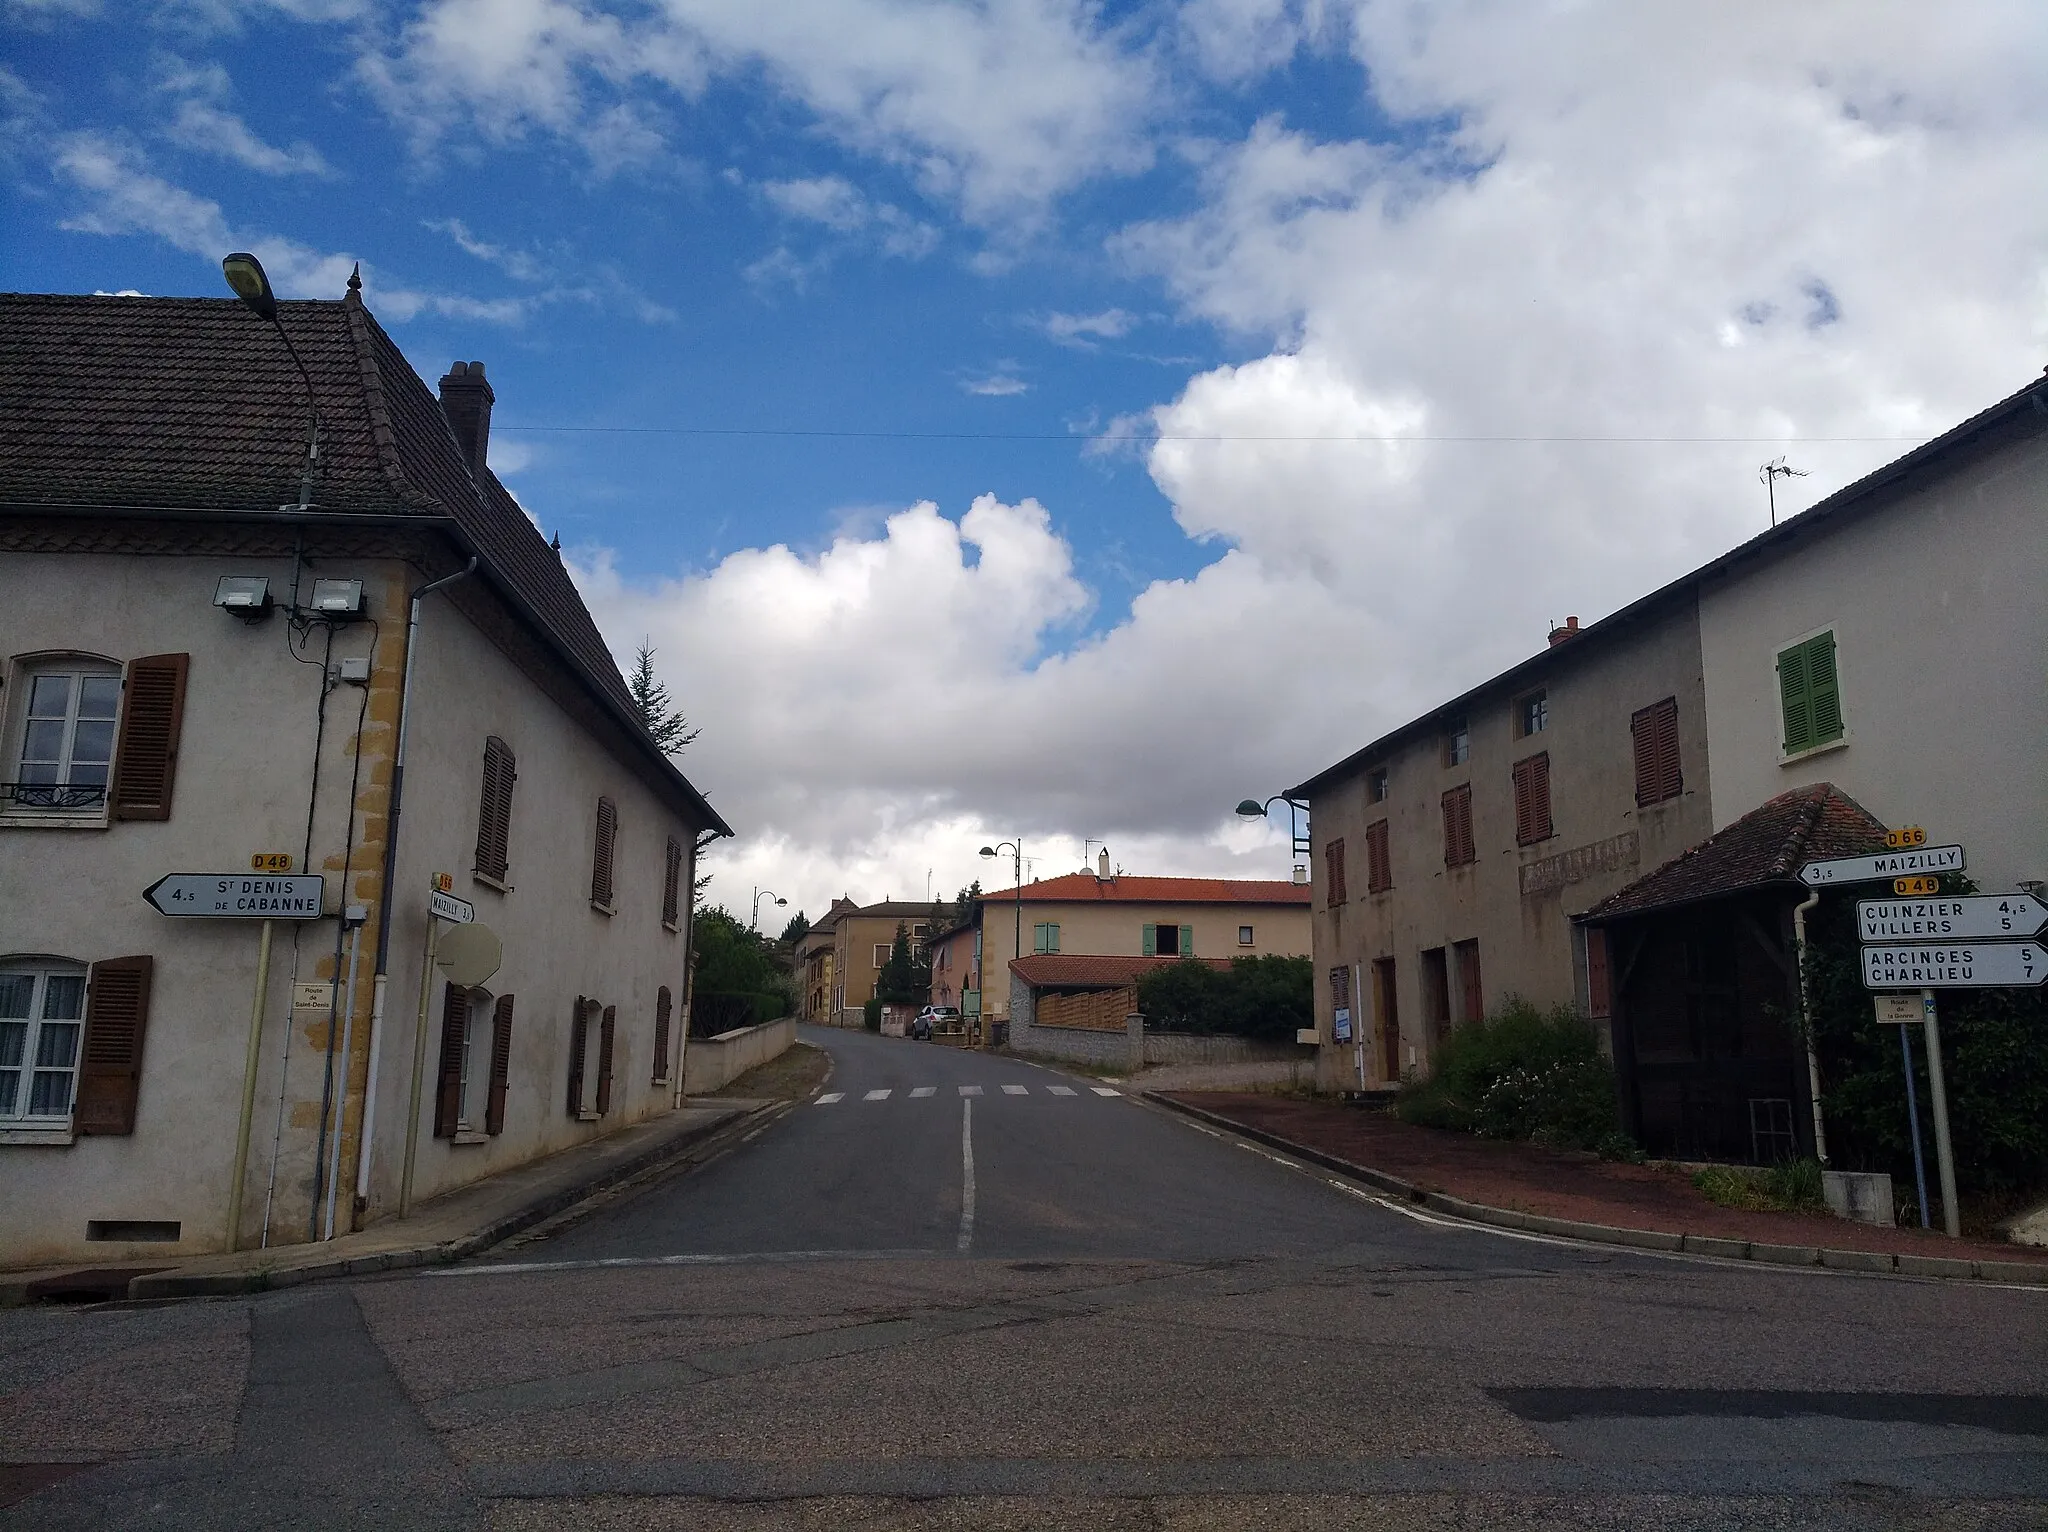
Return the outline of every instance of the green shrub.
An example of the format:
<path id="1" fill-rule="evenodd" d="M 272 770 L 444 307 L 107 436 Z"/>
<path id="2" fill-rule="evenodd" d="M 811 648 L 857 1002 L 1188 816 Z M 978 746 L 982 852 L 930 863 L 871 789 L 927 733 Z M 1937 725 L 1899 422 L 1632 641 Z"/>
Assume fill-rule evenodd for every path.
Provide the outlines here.
<path id="1" fill-rule="evenodd" d="M 1501 1139 L 1532 1140 L 1565 1147 L 1597 1149 L 1609 1158 L 1633 1158 L 1633 1148 L 1620 1129 L 1613 1067 L 1600 1051 L 1597 1032 L 1567 1004 L 1546 1013 L 1515 996 L 1495 1016 L 1455 1027 L 1438 1047 L 1432 1075 L 1405 1081 L 1394 1110 L 1401 1120 Z"/>
<path id="2" fill-rule="evenodd" d="M 883 1000 L 877 996 L 866 1001 L 863 1007 L 863 1017 L 865 1030 L 879 1034 L 881 1027 Z"/>
<path id="3" fill-rule="evenodd" d="M 1307 957 L 1264 956 L 1235 958 L 1226 971 L 1196 960 L 1163 965 L 1140 977 L 1137 987 L 1138 1005 L 1150 1024 L 1162 1030 L 1292 1041 L 1297 1030 L 1313 1026 L 1313 962 Z"/>
<path id="4" fill-rule="evenodd" d="M 1691 1183 L 1715 1204 L 1745 1210 L 1792 1211 L 1819 1211 L 1825 1204 L 1821 1166 L 1817 1160 L 1801 1159 L 1762 1169 L 1719 1165 L 1704 1167 L 1693 1175 Z"/>

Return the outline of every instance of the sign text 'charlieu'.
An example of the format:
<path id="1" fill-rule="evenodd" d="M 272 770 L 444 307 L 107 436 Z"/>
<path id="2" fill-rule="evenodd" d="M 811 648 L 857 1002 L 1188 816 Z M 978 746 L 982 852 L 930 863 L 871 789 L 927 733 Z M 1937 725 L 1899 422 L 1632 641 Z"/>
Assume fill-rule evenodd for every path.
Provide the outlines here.
<path id="1" fill-rule="evenodd" d="M 1919 988 L 1923 989 L 2039 986 L 2048 980 L 2048 950 L 2033 941 L 1947 944 L 1867 946 L 1862 948 L 1865 987 L 1874 989 Z"/>

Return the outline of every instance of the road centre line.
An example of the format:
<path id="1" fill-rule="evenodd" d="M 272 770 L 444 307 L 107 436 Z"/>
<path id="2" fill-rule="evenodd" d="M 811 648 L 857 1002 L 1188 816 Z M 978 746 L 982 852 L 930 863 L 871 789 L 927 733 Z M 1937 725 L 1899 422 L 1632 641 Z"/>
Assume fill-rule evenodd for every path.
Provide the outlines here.
<path id="1" fill-rule="evenodd" d="M 971 1125 L 972 1099 L 963 1101 L 963 1121 L 962 1144 L 963 1167 L 962 1204 L 960 1227 L 956 1242 L 956 1250 L 965 1254 L 971 1247 L 975 1215 L 975 1183 Z"/>

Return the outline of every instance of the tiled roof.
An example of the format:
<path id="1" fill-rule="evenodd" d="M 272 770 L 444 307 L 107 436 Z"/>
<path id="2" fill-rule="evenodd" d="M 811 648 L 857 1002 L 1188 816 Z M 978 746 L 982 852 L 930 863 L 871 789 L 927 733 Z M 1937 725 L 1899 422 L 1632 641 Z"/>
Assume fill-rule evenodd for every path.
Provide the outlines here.
<path id="1" fill-rule="evenodd" d="M 305 384 L 273 328 L 235 300 L 0 294 L 0 508 L 272 513 L 297 501 L 308 419 Z M 623 678 L 558 555 L 491 472 L 473 477 L 437 398 L 353 292 L 343 301 L 283 301 L 278 319 L 311 374 L 321 422 L 321 465 L 311 496 L 317 513 L 401 517 L 448 523 L 479 557 L 487 576 L 621 721 L 638 725 Z M 676 782 L 719 830 L 731 832 L 678 772 Z"/>
<path id="2" fill-rule="evenodd" d="M 1119 876 L 1105 880 L 1084 871 L 1029 883 L 1022 888 L 1022 902 L 1084 902 L 1168 904 L 1254 904 L 1310 906 L 1312 897 L 1311 886 L 1280 880 L 1235 880 L 1195 878 Z M 983 907 L 1017 900 L 1016 888 L 982 894 Z"/>
<path id="3" fill-rule="evenodd" d="M 934 906 L 932 902 L 899 901 L 882 901 L 875 904 L 854 909 L 840 911 L 833 917 L 894 918 L 905 920 L 920 920 L 929 922 L 933 916 Z"/>
<path id="4" fill-rule="evenodd" d="M 1148 971 L 1183 961 L 1199 962 L 1218 969 L 1229 969 L 1229 959 L 1067 954 L 1036 954 L 1015 959 L 1007 966 L 1031 988 L 1091 987 L 1114 988 L 1126 985 Z"/>
<path id="5" fill-rule="evenodd" d="M 1797 884 L 1797 869 L 1808 861 L 1867 854 L 1885 849 L 1886 827 L 1859 804 L 1831 784 L 1820 783 L 1783 793 L 1634 883 L 1609 896 L 1579 918 L 1593 924 L 1717 898 L 1773 884 Z"/>

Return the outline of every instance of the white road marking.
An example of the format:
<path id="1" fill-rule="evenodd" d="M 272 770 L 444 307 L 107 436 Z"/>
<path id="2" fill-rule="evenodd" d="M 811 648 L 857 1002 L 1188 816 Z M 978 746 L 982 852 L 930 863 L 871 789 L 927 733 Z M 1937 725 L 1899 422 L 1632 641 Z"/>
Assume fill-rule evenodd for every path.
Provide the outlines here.
<path id="1" fill-rule="evenodd" d="M 1001 1087 L 1005 1095 L 1028 1095 L 1028 1087 L 1015 1084 L 1006 1084 Z"/>
<path id="2" fill-rule="evenodd" d="M 963 1085 L 957 1088 L 961 1097 L 970 1097 L 983 1095 L 983 1091 L 981 1085 Z"/>
<path id="3" fill-rule="evenodd" d="M 836 1103 L 844 1099 L 844 1093 L 833 1092 L 824 1094 L 817 1098 L 814 1105 L 821 1106 Z"/>
<path id="4" fill-rule="evenodd" d="M 427 1268 L 413 1274 L 425 1278 L 455 1278 L 622 1268 L 822 1261 L 900 1260 L 942 1258 L 942 1253 L 928 1250 L 805 1250 L 735 1254 L 689 1254 L 647 1257 L 590 1258 L 548 1262 L 526 1262 Z"/>
<path id="5" fill-rule="evenodd" d="M 912 1099 L 919 1099 L 931 1097 L 935 1092 L 935 1087 L 924 1086 L 912 1089 L 909 1094 Z"/>
<path id="6" fill-rule="evenodd" d="M 1112 1088 L 1099 1086 L 1091 1088 L 1094 1094 L 1104 1097 L 1118 1097 L 1122 1092 Z"/>
<path id="7" fill-rule="evenodd" d="M 868 1091 L 862 1099 L 866 1101 L 882 1101 L 888 1099 L 893 1092 L 889 1089 L 877 1089 Z"/>
<path id="8" fill-rule="evenodd" d="M 1062 1085 L 1052 1085 L 1047 1087 L 1049 1093 L 1058 1096 L 1073 1097 L 1077 1094 L 1073 1088 Z"/>
<path id="9" fill-rule="evenodd" d="M 975 1185 L 973 1151 L 971 1133 L 971 1116 L 972 1100 L 963 1101 L 963 1132 L 962 1136 L 963 1176 L 961 1219 L 955 1248 L 963 1254 L 971 1248 L 975 1215 Z M 970 1088 L 962 1087 L 963 1094 Z"/>

